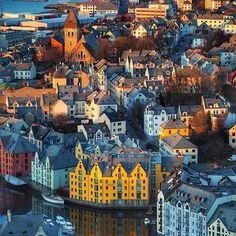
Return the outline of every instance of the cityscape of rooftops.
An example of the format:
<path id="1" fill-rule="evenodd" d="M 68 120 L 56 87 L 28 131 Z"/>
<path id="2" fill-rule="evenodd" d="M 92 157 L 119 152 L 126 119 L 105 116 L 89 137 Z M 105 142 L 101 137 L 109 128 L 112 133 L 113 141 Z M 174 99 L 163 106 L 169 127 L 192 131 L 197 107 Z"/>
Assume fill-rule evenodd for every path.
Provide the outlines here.
<path id="1" fill-rule="evenodd" d="M 236 0 L 0 0 L 0 236 L 201 236 L 236 236 Z"/>

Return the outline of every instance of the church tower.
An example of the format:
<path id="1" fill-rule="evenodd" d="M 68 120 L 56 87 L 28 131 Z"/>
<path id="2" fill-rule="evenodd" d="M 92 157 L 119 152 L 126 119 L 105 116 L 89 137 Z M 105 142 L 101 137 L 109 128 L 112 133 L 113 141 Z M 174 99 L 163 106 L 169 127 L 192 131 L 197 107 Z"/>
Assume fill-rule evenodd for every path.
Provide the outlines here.
<path id="1" fill-rule="evenodd" d="M 79 32 L 79 24 L 76 12 L 74 11 L 76 10 L 70 10 L 67 17 L 65 21 L 64 28 L 64 56 L 66 61 L 70 60 L 71 54 L 77 43 L 80 37 Z"/>

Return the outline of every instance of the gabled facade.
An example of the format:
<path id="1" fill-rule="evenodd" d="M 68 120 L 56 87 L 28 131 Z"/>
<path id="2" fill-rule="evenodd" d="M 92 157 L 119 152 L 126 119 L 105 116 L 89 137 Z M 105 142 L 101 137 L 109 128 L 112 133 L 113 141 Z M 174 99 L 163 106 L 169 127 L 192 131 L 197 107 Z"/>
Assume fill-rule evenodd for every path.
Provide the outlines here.
<path id="1" fill-rule="evenodd" d="M 124 206 L 147 206 L 149 199 L 149 185 L 148 168 L 147 163 L 131 162 L 123 160 L 118 161 L 111 160 L 111 165 L 103 161 L 99 161 L 96 157 L 92 162 L 90 159 L 84 160 L 80 160 L 74 172 L 70 172 L 70 198 L 80 201 L 95 203 L 103 205 Z"/>
<path id="2" fill-rule="evenodd" d="M 1 129 L 0 136 L 0 142 L 1 166 L 0 173 L 4 175 L 6 174 L 19 177 L 26 176 L 30 175 L 31 167 L 31 162 L 33 157 L 36 150 L 35 146 L 30 143 L 19 134 L 15 134 L 15 133 L 2 130 Z"/>
<path id="3" fill-rule="evenodd" d="M 77 165 L 78 161 L 72 154 L 67 151 L 61 146 L 52 145 L 47 150 L 42 153 L 36 152 L 34 159 L 32 160 L 31 179 L 34 182 L 44 188 L 52 190 L 56 190 L 60 188 L 65 188 L 69 186 L 69 172 L 73 170 L 76 165 Z"/>

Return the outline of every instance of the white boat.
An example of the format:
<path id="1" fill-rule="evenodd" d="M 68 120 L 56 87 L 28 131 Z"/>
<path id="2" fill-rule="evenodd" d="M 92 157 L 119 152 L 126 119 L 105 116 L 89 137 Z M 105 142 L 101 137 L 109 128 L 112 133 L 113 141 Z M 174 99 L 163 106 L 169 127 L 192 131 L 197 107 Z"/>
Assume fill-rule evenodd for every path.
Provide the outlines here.
<path id="1" fill-rule="evenodd" d="M 228 161 L 236 161 L 236 154 L 233 154 L 232 156 L 228 158 Z"/>
<path id="2" fill-rule="evenodd" d="M 61 225 L 65 225 L 66 222 L 62 216 L 57 216 L 56 219 L 56 223 L 60 224 Z"/>
<path id="3" fill-rule="evenodd" d="M 42 193 L 42 196 L 45 201 L 55 204 L 58 204 L 63 205 L 64 203 L 64 199 L 59 196 L 57 196 L 50 194 L 46 193 Z"/>
<path id="4" fill-rule="evenodd" d="M 150 224 L 151 220 L 150 222 L 150 219 L 146 218 L 145 217 L 144 222 L 145 225 Z"/>
<path id="5" fill-rule="evenodd" d="M 63 226 L 64 229 L 71 231 L 73 231 L 75 228 L 72 224 L 71 222 L 65 222 L 65 224 Z"/>

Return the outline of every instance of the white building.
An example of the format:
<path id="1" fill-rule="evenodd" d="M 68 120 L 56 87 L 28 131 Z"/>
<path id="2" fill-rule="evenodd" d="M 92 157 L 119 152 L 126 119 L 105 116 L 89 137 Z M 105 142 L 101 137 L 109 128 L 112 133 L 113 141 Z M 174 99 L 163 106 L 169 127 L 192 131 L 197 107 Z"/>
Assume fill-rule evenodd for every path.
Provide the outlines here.
<path id="1" fill-rule="evenodd" d="M 206 40 L 204 37 L 200 36 L 195 36 L 191 44 L 191 46 L 193 49 L 201 47 L 204 47 L 205 46 L 207 41 Z"/>
<path id="2" fill-rule="evenodd" d="M 10 63 L 6 68 L 13 71 L 14 76 L 12 77 L 15 79 L 28 80 L 37 78 L 36 77 L 36 68 L 33 63 Z"/>
<path id="3" fill-rule="evenodd" d="M 69 187 L 69 172 L 72 171 L 78 162 L 77 158 L 75 157 L 61 146 L 51 145 L 42 155 L 37 151 L 34 158 L 32 161 L 32 169 L 31 180 L 36 183 L 45 188 L 52 190 L 56 190 L 62 188 Z"/>
<path id="4" fill-rule="evenodd" d="M 160 124 L 170 119 L 176 119 L 177 115 L 176 112 L 175 107 L 164 107 L 160 105 L 158 105 L 154 102 L 151 102 L 147 104 L 144 111 L 144 131 L 147 136 L 153 136 L 151 137 L 159 136 L 160 128 Z"/>
<path id="5" fill-rule="evenodd" d="M 231 206 L 235 213 L 236 195 L 235 185 L 236 181 L 235 167 L 218 166 L 213 163 L 198 164 L 194 163 L 189 165 L 184 165 L 173 174 L 167 177 L 161 185 L 161 189 L 158 193 L 157 200 L 157 231 L 160 235 L 171 236 L 185 235 L 192 236 L 221 236 L 236 235 L 234 234 L 227 234 L 236 231 L 235 219 L 232 211 L 227 211 L 227 207 Z M 229 213 L 230 219 L 224 215 Z"/>
<path id="6" fill-rule="evenodd" d="M 222 52 L 221 53 L 220 58 L 220 62 L 221 66 L 225 67 L 229 67 L 234 68 L 236 67 L 236 53 L 234 49 L 235 48 L 231 48 L 233 49 L 225 50 Z"/>
<path id="7" fill-rule="evenodd" d="M 138 103 L 143 105 L 144 106 L 148 103 L 155 100 L 155 99 L 154 95 L 150 92 L 149 92 L 147 88 L 143 87 L 139 88 L 135 88 L 128 93 L 125 94 L 124 99 L 124 106 L 128 109 L 132 108 L 135 103 Z"/>
<path id="8" fill-rule="evenodd" d="M 221 189 L 215 190 L 215 188 L 208 187 L 200 187 L 193 185 L 180 182 L 174 183 L 174 177 L 172 176 L 168 181 L 168 185 L 165 190 L 161 190 L 158 194 L 157 205 L 157 231 L 160 235 L 171 236 L 185 235 L 194 236 L 203 236 L 210 235 L 207 232 L 207 224 L 219 206 L 225 203 L 232 202 L 236 202 L 236 194 L 226 190 Z"/>
<path id="9" fill-rule="evenodd" d="M 104 123 L 105 122 L 110 131 L 111 137 L 115 135 L 125 134 L 126 132 L 126 120 L 123 113 L 116 112 L 111 109 L 108 109 L 104 112 L 103 112 L 99 118 L 98 122 L 100 123 Z"/>
<path id="10" fill-rule="evenodd" d="M 86 97 L 85 108 L 85 114 L 88 119 L 92 119 L 94 121 L 92 122 L 97 122 L 99 118 L 101 113 L 103 112 L 108 108 L 110 108 L 116 111 L 117 111 L 118 107 L 117 108 L 117 103 L 112 99 L 110 95 L 108 95 L 105 91 L 101 91 L 99 92 L 95 91 Z"/>

